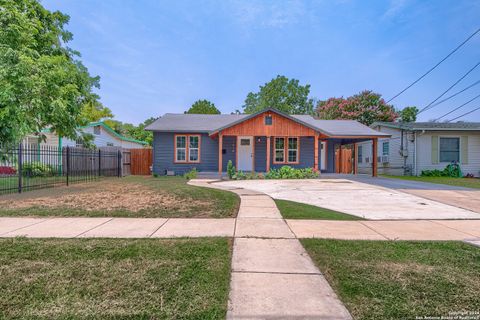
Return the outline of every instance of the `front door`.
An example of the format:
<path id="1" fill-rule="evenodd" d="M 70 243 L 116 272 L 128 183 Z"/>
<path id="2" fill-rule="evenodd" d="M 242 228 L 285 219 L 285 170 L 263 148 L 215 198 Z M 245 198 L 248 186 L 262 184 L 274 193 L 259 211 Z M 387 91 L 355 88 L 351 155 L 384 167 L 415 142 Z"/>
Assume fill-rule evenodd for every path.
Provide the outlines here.
<path id="1" fill-rule="evenodd" d="M 244 171 L 253 171 L 253 137 L 249 136 L 239 136 L 237 142 L 238 146 L 237 150 L 238 154 L 237 156 L 238 158 L 237 169 Z"/>

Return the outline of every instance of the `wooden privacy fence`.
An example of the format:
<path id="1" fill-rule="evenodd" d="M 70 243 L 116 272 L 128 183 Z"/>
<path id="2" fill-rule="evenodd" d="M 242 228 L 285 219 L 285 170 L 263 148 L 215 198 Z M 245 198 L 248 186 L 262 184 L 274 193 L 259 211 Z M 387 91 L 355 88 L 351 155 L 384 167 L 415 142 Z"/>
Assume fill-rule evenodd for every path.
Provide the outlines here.
<path id="1" fill-rule="evenodd" d="M 129 149 L 130 155 L 129 153 L 130 159 L 130 171 L 131 175 L 150 175 L 151 171 L 150 169 L 152 165 L 153 161 L 153 149 L 149 148 L 147 149 Z"/>
<path id="2" fill-rule="evenodd" d="M 343 147 L 341 150 L 340 148 L 335 150 L 335 172 L 338 173 L 348 174 L 352 173 L 353 169 L 352 160 L 352 149 Z"/>

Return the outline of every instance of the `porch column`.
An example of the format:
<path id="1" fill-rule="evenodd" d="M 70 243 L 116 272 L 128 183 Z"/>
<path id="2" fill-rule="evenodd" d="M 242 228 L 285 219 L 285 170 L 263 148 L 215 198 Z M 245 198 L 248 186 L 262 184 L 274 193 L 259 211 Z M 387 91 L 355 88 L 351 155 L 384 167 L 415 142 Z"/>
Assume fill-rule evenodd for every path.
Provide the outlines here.
<path id="1" fill-rule="evenodd" d="M 358 144 L 356 143 L 354 143 L 354 174 L 357 175 L 358 173 Z"/>
<path id="2" fill-rule="evenodd" d="M 318 167 L 319 159 L 319 142 L 318 135 L 319 134 L 315 133 L 314 140 L 314 170 L 318 172 L 319 170 L 319 165 Z"/>
<path id="3" fill-rule="evenodd" d="M 378 164 L 377 157 L 378 149 L 377 151 L 378 142 L 378 138 L 373 138 L 372 141 L 372 158 L 373 156 L 372 163 L 372 177 L 377 177 Z"/>
<path id="4" fill-rule="evenodd" d="M 223 153 L 222 155 L 223 145 L 223 135 L 219 133 L 218 152 L 218 171 L 220 175 L 222 175 Z"/>
<path id="5" fill-rule="evenodd" d="M 271 144 L 271 140 L 270 136 L 267 136 L 266 139 L 266 172 L 270 171 L 270 160 L 271 154 L 270 156 Z"/>

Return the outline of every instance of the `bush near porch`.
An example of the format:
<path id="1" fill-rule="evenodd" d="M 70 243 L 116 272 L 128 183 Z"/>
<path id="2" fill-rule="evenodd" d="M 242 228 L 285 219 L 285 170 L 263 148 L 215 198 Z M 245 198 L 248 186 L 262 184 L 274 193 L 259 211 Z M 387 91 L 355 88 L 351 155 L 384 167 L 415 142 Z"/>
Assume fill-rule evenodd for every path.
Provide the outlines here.
<path id="1" fill-rule="evenodd" d="M 25 193 L 0 196 L 0 216 L 82 216 L 99 217 L 103 216 L 112 217 L 162 217 L 211 218 L 234 217 L 237 213 L 239 205 L 239 198 L 236 194 L 226 191 L 188 185 L 186 179 L 182 177 L 161 177 L 129 176 L 120 179 L 116 178 L 104 179 L 88 183 L 73 185 L 67 188 L 55 188 L 36 190 Z"/>
<path id="2" fill-rule="evenodd" d="M 227 175 L 229 179 L 236 180 L 266 179 L 310 179 L 317 178 L 320 174 L 312 168 L 303 168 L 297 169 L 286 165 L 281 167 L 277 169 L 272 169 L 264 174 L 252 172 L 250 173 L 246 173 L 240 170 L 237 172 L 230 159 L 227 165 Z"/>

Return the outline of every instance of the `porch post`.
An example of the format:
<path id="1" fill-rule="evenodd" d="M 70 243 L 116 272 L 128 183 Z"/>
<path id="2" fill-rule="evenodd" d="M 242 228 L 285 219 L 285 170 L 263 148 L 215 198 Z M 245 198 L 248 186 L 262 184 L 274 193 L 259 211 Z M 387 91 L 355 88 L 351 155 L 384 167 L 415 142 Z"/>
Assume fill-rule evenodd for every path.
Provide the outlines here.
<path id="1" fill-rule="evenodd" d="M 378 142 L 378 138 L 373 138 L 372 141 L 372 158 L 373 156 L 372 163 L 372 177 L 377 177 L 378 163 L 377 155 L 378 151 L 377 148 Z"/>
<path id="2" fill-rule="evenodd" d="M 318 134 L 316 133 L 315 132 L 314 141 L 314 169 L 317 173 L 319 170 L 319 165 L 318 167 L 319 157 L 319 148 L 318 144 L 319 144 Z"/>
<path id="3" fill-rule="evenodd" d="M 358 144 L 356 143 L 354 143 L 354 174 L 357 175 L 358 173 Z"/>
<path id="4" fill-rule="evenodd" d="M 271 143 L 271 139 L 270 136 L 267 136 L 266 139 L 266 149 L 267 147 L 266 154 L 266 172 L 269 172 L 270 170 L 270 152 L 271 146 L 270 148 Z"/>
<path id="5" fill-rule="evenodd" d="M 218 171 L 221 176 L 222 174 L 222 173 L 223 155 L 223 153 L 222 155 L 223 145 L 223 136 L 220 132 L 219 134 L 218 151 Z"/>

